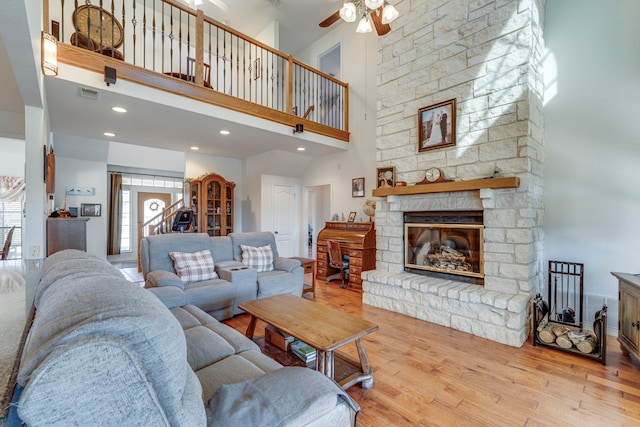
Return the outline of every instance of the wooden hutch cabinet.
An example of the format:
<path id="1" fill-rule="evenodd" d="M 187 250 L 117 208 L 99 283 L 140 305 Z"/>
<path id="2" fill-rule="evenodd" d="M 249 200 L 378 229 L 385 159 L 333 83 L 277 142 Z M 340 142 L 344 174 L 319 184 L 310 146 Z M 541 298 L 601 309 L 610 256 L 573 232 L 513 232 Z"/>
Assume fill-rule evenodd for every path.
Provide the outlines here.
<path id="1" fill-rule="evenodd" d="M 631 274 L 614 272 L 612 273 L 619 281 L 619 326 L 618 339 L 622 351 L 624 355 L 632 354 L 636 359 L 640 360 L 640 276 Z"/>
<path id="2" fill-rule="evenodd" d="M 194 216 L 195 232 L 207 233 L 211 236 L 225 236 L 234 231 L 234 217 L 235 213 L 234 204 L 234 197 L 235 183 L 228 181 L 223 177 L 217 174 L 209 174 L 197 180 L 192 180 L 188 184 L 190 207 L 194 212 Z"/>
<path id="3" fill-rule="evenodd" d="M 376 260 L 376 246 L 375 223 L 371 222 L 360 223 L 354 222 L 327 222 L 324 229 L 319 232 L 317 239 L 317 280 L 324 280 L 338 270 L 329 266 L 329 260 L 327 250 L 327 240 L 334 240 L 340 242 L 342 254 L 349 256 L 349 288 L 362 291 L 362 283 L 361 272 L 374 269 Z"/>

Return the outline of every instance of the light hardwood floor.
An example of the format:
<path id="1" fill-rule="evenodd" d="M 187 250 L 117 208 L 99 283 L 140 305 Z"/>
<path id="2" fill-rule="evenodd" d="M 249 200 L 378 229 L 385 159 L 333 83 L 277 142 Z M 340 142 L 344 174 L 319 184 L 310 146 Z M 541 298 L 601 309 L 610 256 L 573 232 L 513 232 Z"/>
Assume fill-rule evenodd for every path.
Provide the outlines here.
<path id="1" fill-rule="evenodd" d="M 513 348 L 444 327 L 362 304 L 361 294 L 339 288 L 339 281 L 327 284 L 317 281 L 315 300 L 377 323 L 381 329 L 363 339 L 374 372 L 375 386 L 365 391 L 358 384 L 347 391 L 360 405 L 359 426 L 549 426 L 559 425 L 582 426 L 640 426 L 640 362 L 622 355 L 615 337 L 608 337 L 607 365 L 543 347 L 533 347 L 530 340 L 521 348 Z M 225 322 L 244 333 L 250 316 L 242 315 Z M 264 324 L 259 321 L 255 336 L 263 335 Z M 355 346 L 345 351 L 356 358 Z"/>

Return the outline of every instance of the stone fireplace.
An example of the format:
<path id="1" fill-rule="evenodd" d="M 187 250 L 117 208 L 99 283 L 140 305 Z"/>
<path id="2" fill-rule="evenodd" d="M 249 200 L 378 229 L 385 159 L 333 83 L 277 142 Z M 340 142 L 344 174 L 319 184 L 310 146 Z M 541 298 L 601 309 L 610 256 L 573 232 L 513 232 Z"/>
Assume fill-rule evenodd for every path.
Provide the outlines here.
<path id="1" fill-rule="evenodd" d="M 379 38 L 377 75 L 378 97 L 376 152 L 377 167 L 395 167 L 397 181 L 405 181 L 407 186 L 372 191 L 377 198 L 376 221 L 376 269 L 363 272 L 363 302 L 514 346 L 522 346 L 530 330 L 529 302 L 540 288 L 543 274 L 543 138 L 542 91 L 544 84 L 542 69 L 544 0 L 443 0 L 435 2 L 412 2 L 401 0 L 397 5 L 405 19 L 394 27 L 389 37 Z M 406 231 L 404 221 L 406 213 L 481 211 L 483 223 L 479 236 L 482 253 L 475 283 L 460 275 L 416 274 L 415 270 L 406 271 L 406 264 L 419 265 L 405 250 Z M 456 102 L 455 146 L 423 151 L 418 150 L 418 110 L 454 98 Z M 439 167 L 450 182 L 412 185 L 425 179 L 425 169 Z"/>
<path id="2" fill-rule="evenodd" d="M 378 201 L 376 212 L 377 254 L 376 269 L 362 273 L 364 303 L 460 330 L 512 346 L 522 346 L 528 334 L 530 292 L 525 290 L 534 287 L 538 278 L 529 276 L 534 270 L 535 243 L 530 231 L 518 229 L 517 225 L 526 223 L 527 219 L 521 215 L 529 210 L 518 207 L 528 205 L 527 194 L 517 189 L 506 190 L 485 188 L 475 191 L 405 195 L 387 195 L 385 201 Z M 482 212 L 482 261 L 483 283 L 472 283 L 464 277 L 432 271 L 427 275 L 406 271 L 405 246 L 405 217 L 416 212 L 431 212 L 438 217 L 442 211 L 463 213 Z"/>

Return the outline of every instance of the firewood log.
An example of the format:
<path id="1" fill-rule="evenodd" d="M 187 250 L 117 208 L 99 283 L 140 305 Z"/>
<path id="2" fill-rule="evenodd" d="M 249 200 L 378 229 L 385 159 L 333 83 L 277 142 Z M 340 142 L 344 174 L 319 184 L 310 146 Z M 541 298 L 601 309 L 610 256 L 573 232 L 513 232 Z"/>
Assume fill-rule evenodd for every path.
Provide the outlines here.
<path id="1" fill-rule="evenodd" d="M 568 331 L 567 333 L 567 337 L 571 340 L 574 345 L 576 345 L 590 335 L 588 332 L 582 332 Z"/>
<path id="2" fill-rule="evenodd" d="M 557 337 L 563 335 L 568 331 L 571 330 L 567 327 L 562 325 L 560 325 L 557 324 L 552 327 L 553 334 L 554 333 Z"/>
<path id="3" fill-rule="evenodd" d="M 598 345 L 595 337 L 591 335 L 587 335 L 589 336 L 584 337 L 584 339 L 576 344 L 577 349 L 581 352 L 584 353 L 589 354 L 595 351 Z"/>
<path id="4" fill-rule="evenodd" d="M 569 349 L 573 347 L 573 344 L 566 334 L 564 334 L 556 337 L 556 344 L 560 347 L 565 349 Z"/>
<path id="5" fill-rule="evenodd" d="M 538 333 L 539 338 L 545 343 L 550 344 L 555 342 L 556 338 L 556 337 L 552 330 L 552 326 L 550 324 L 546 324 Z"/>

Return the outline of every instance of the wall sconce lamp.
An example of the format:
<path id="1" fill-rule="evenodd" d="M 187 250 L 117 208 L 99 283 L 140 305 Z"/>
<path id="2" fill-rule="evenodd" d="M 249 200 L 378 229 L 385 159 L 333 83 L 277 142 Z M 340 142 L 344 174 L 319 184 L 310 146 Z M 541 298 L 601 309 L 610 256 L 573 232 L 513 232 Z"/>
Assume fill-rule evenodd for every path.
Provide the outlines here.
<path id="1" fill-rule="evenodd" d="M 303 126 L 303 124 L 299 123 L 295 125 L 295 129 L 293 131 L 294 134 L 298 133 L 302 133 L 304 131 Z"/>
<path id="2" fill-rule="evenodd" d="M 55 38 L 51 35 L 45 32 L 42 32 L 41 48 L 41 52 L 42 70 L 44 75 L 51 76 L 58 76 L 57 55 L 57 42 Z"/>

